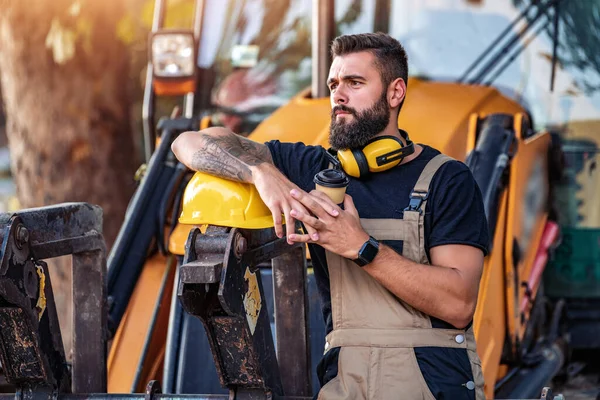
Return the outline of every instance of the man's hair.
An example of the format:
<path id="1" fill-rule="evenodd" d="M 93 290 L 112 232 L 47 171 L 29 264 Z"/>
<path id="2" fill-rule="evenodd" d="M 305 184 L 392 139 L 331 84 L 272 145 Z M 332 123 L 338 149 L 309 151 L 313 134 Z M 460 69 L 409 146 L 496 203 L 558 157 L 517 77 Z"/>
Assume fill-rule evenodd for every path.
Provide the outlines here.
<path id="1" fill-rule="evenodd" d="M 366 33 L 340 36 L 334 39 L 331 46 L 331 54 L 332 58 L 358 52 L 367 51 L 371 52 L 375 57 L 375 61 L 380 73 L 383 85 L 385 89 L 394 80 L 401 77 L 407 85 L 408 77 L 408 59 L 405 50 L 398 40 L 385 33 L 377 32 L 379 33 Z"/>

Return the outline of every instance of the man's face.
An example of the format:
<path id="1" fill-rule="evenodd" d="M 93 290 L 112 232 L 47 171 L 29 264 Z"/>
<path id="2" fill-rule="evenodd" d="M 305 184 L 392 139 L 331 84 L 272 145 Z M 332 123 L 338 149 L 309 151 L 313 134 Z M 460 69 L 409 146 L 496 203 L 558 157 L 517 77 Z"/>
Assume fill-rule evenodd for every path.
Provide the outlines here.
<path id="1" fill-rule="evenodd" d="M 390 119 L 390 108 L 387 98 L 387 88 L 384 89 L 379 69 L 375 64 L 374 54 L 368 52 L 359 52 L 336 57 L 331 66 L 328 81 L 332 108 L 329 141 L 331 146 L 336 150 L 349 149 L 356 149 L 364 147 L 371 138 L 380 133 L 388 126 Z"/>

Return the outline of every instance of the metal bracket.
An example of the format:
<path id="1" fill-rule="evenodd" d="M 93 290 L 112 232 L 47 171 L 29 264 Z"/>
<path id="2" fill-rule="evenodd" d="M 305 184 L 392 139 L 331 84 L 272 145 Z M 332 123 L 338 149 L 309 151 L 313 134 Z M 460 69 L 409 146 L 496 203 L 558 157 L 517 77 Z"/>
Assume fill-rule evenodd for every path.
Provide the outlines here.
<path id="1" fill-rule="evenodd" d="M 253 230 L 211 227 L 203 235 L 197 227 L 191 231 L 186 244 L 186 253 L 180 272 L 178 295 L 186 311 L 200 319 L 205 327 L 221 384 L 236 392 L 236 398 L 242 395 L 247 396 L 267 395 L 282 396 L 286 387 L 286 395 L 310 394 L 308 360 L 307 330 L 297 312 L 305 313 L 304 324 L 306 326 L 305 281 L 299 275 L 306 274 L 303 248 L 301 244 L 289 246 L 284 238 L 277 238 L 272 228 Z M 276 298 L 276 310 L 294 316 L 298 334 L 292 335 L 299 352 L 293 352 L 295 359 L 286 361 L 284 370 L 280 370 L 280 362 L 277 358 L 258 264 L 292 254 L 301 256 L 279 260 L 277 272 L 281 278 L 285 268 L 292 271 L 300 289 L 285 292 L 279 308 Z M 283 317 L 275 323 L 289 328 L 290 322 Z M 285 343 L 293 346 L 292 341 L 281 340 Z M 291 312 L 290 306 L 295 307 L 295 313 Z M 294 295 L 302 299 L 289 299 Z"/>
<path id="2" fill-rule="evenodd" d="M 104 241 L 102 237 L 102 210 L 98 207 L 83 203 L 66 203 L 59 205 L 25 210 L 12 214 L 0 214 L 0 236 L 2 244 L 0 258 L 0 356 L 8 382 L 37 391 L 80 392 L 104 392 L 106 388 L 106 314 L 104 278 L 106 266 Z M 47 264 L 39 260 L 66 255 L 73 255 L 73 317 L 74 321 L 72 378 L 66 362 L 62 340 Z"/>

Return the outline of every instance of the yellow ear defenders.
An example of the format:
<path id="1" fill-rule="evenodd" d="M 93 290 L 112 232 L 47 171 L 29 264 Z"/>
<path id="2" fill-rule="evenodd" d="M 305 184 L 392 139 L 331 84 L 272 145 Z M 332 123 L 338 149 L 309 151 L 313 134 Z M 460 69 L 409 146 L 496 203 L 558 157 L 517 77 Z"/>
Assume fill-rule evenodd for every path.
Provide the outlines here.
<path id="1" fill-rule="evenodd" d="M 392 136 L 382 136 L 373 138 L 367 143 L 363 149 L 345 150 L 341 150 L 337 152 L 337 158 L 341 166 L 345 173 L 356 178 L 365 178 L 371 173 L 381 172 L 392 168 L 401 163 L 404 158 L 414 152 L 414 144 L 408 139 L 408 135 L 404 132 L 401 132 L 407 143 L 405 147 L 399 138 Z"/>

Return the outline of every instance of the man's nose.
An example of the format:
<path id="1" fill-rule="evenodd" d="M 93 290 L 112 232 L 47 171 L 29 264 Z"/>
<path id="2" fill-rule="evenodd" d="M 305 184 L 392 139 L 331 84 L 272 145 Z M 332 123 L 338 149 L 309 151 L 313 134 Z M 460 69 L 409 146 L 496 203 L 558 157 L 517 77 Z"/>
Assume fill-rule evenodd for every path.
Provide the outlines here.
<path id="1" fill-rule="evenodd" d="M 348 103 L 348 99 L 343 89 L 339 88 L 333 93 L 333 101 L 334 105 L 342 104 L 346 104 Z"/>

